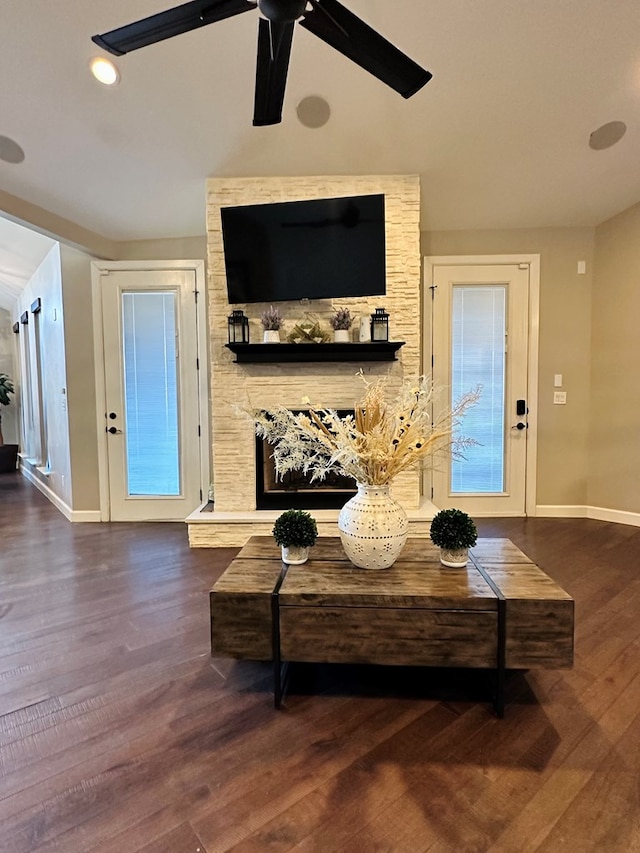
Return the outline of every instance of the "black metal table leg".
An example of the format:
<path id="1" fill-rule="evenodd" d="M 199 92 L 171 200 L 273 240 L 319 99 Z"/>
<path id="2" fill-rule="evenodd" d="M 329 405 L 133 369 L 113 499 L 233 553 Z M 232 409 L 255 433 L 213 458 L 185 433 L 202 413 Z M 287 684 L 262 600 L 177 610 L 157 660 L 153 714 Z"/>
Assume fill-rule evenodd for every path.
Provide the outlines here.
<path id="1" fill-rule="evenodd" d="M 506 638 L 506 601 L 501 596 L 498 600 L 497 641 L 497 655 L 496 680 L 494 706 L 498 718 L 503 719 L 505 706 L 504 690 L 505 686 Z"/>
<path id="2" fill-rule="evenodd" d="M 276 709 L 281 709 L 286 683 L 286 674 L 287 666 L 285 663 L 285 679 L 283 679 L 283 669 L 281 657 L 280 640 L 279 601 L 279 592 L 282 584 L 287 573 L 288 568 L 288 564 L 283 564 L 283 568 L 279 576 L 271 595 L 272 639 L 273 678 L 274 690 L 274 705 Z"/>
<path id="3" fill-rule="evenodd" d="M 477 559 L 470 555 L 472 561 L 497 598 L 497 638 L 495 681 L 495 690 L 493 700 L 494 709 L 499 719 L 504 718 L 505 708 L 505 684 L 506 662 L 506 601 L 502 592 L 495 582 Z"/>

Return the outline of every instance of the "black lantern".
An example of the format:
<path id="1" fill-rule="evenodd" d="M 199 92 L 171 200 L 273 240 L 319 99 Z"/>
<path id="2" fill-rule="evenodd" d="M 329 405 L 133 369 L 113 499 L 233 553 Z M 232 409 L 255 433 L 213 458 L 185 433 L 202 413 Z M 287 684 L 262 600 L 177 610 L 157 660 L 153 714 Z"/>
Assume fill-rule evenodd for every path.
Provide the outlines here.
<path id="1" fill-rule="evenodd" d="M 389 314 L 385 312 L 385 308 L 376 308 L 375 313 L 371 315 L 371 341 L 388 341 L 389 337 Z"/>
<path id="2" fill-rule="evenodd" d="M 231 315 L 228 318 L 228 340 L 230 344 L 235 343 L 249 343 L 249 319 L 244 314 L 242 310 L 233 310 Z"/>

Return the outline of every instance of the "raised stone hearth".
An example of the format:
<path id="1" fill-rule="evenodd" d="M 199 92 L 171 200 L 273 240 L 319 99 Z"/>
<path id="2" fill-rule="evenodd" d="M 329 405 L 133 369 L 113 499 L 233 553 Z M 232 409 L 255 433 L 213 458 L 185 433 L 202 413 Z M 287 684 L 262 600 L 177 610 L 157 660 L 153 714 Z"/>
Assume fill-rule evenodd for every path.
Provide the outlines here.
<path id="1" fill-rule="evenodd" d="M 251 534 L 269 534 L 279 511 L 256 510 L 255 480 L 255 439 L 252 421 L 238 412 L 238 407 L 269 408 L 278 404 L 297 409 L 307 395 L 314 406 L 352 409 L 355 401 L 361 397 L 365 386 L 357 373 L 360 368 L 368 379 L 389 375 L 391 383 L 422 373 L 421 351 L 420 244 L 419 217 L 420 188 L 418 176 L 338 176 L 334 177 L 241 178 L 211 179 L 208 183 L 207 219 L 208 241 L 208 294 L 210 338 L 212 447 L 215 512 L 194 512 L 188 519 L 190 544 L 195 547 L 243 545 Z M 220 211 L 224 206 L 384 193 L 386 209 L 386 244 L 387 294 L 383 297 L 318 300 L 303 305 L 297 302 L 279 303 L 285 318 L 285 332 L 307 312 L 315 314 L 326 327 L 334 307 L 347 306 L 355 316 L 370 315 L 380 305 L 390 314 L 390 340 L 405 342 L 395 362 L 326 362 L 238 364 L 227 347 L 227 317 L 232 309 L 227 299 Z M 393 483 L 392 492 L 411 517 L 411 535 L 426 535 L 432 506 L 421 498 L 421 474 L 417 471 L 405 474 Z M 261 340 L 260 314 L 268 304 L 233 305 L 244 310 L 251 322 L 251 341 Z M 312 511 L 319 524 L 320 535 L 335 535 L 338 510 Z"/>

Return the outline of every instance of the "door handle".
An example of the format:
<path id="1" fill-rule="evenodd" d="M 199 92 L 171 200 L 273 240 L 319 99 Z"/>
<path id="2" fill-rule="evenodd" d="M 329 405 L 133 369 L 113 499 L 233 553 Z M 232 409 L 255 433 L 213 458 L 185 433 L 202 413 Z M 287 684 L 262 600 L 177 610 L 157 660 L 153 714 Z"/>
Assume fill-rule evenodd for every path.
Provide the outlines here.
<path id="1" fill-rule="evenodd" d="M 528 428 L 528 424 L 526 424 L 522 422 L 518 422 L 517 424 L 512 426 L 511 429 L 522 430 Z"/>
<path id="2" fill-rule="evenodd" d="M 121 434 L 123 431 L 119 429 L 114 426 L 111 427 L 106 429 L 107 432 L 111 434 Z"/>

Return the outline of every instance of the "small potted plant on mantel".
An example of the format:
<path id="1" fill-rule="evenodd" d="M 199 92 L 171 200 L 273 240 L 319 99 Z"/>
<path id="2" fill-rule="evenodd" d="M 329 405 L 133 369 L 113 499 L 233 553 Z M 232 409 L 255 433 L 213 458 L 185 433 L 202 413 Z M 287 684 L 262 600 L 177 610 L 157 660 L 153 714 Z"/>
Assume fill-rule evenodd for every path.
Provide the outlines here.
<path id="1" fill-rule="evenodd" d="M 435 545 L 440 547 L 440 560 L 443 565 L 449 567 L 466 567 L 468 560 L 468 548 L 474 546 L 477 541 L 477 528 L 470 516 L 457 508 L 440 510 L 434 517 L 431 525 L 430 536 Z"/>
<path id="2" fill-rule="evenodd" d="M 261 315 L 261 322 L 264 330 L 263 339 L 264 343 L 280 343 L 280 330 L 283 324 L 283 319 L 279 309 L 271 305 L 267 310 L 263 311 Z"/>
<path id="3" fill-rule="evenodd" d="M 334 342 L 350 342 L 350 336 L 349 332 L 353 323 L 353 319 L 348 308 L 338 308 L 330 318 L 329 322 L 334 331 Z"/>
<path id="4" fill-rule="evenodd" d="M 5 444 L 1 426 L 2 407 L 10 405 L 11 402 L 10 395 L 15 393 L 13 383 L 7 374 L 0 372 L 0 472 L 4 473 L 16 470 L 17 462 L 18 444 Z"/>
<path id="5" fill-rule="evenodd" d="M 308 558 L 309 548 L 314 545 L 317 537 L 317 527 L 315 519 L 306 511 L 291 509 L 285 511 L 277 518 L 272 531 L 277 544 L 281 546 L 283 562 L 293 565 L 303 564 Z"/>

